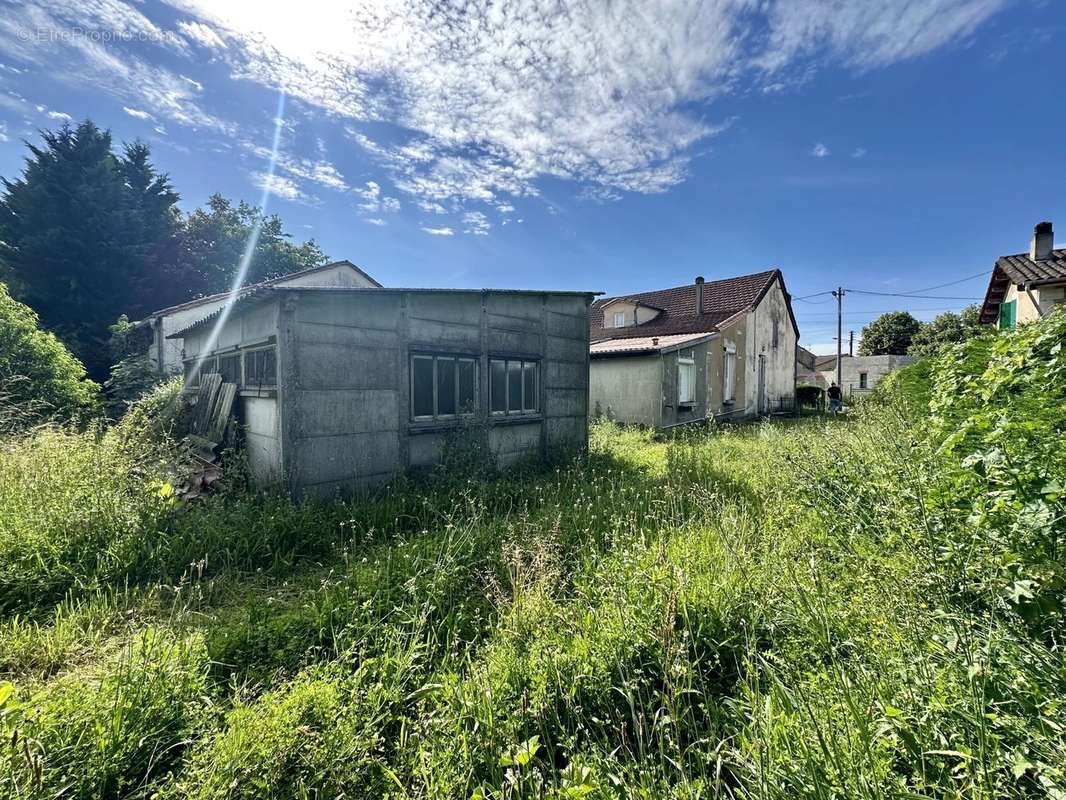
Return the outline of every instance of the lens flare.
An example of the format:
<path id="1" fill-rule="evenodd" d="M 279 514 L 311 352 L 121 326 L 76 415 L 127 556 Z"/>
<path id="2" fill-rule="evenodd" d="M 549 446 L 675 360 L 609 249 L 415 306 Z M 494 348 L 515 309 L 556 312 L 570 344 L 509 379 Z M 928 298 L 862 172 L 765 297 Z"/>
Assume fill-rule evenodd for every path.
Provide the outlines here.
<path id="1" fill-rule="evenodd" d="M 248 272 L 266 214 L 274 178 L 282 131 L 284 123 L 285 93 L 279 92 L 277 112 L 274 119 L 274 132 L 268 168 L 263 185 L 259 206 L 261 211 L 253 226 L 243 251 L 238 270 L 230 289 L 229 295 L 213 328 L 188 378 L 190 385 L 194 385 L 206 358 L 213 351 L 219 335 L 227 320 Z"/>

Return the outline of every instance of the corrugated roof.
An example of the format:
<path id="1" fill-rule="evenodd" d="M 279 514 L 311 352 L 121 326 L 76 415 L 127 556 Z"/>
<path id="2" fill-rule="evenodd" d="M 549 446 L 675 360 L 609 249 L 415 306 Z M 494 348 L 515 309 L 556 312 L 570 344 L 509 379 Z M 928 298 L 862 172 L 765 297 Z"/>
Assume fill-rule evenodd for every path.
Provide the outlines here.
<path id="1" fill-rule="evenodd" d="M 583 297 L 589 300 L 601 293 L 596 292 L 507 289 L 451 289 L 388 287 L 326 287 L 304 286 L 274 286 L 260 284 L 243 292 L 232 305 L 232 309 L 243 308 L 247 304 L 259 300 L 268 295 L 282 293 L 319 293 L 342 294 L 372 293 L 376 295 L 402 293 L 481 294 L 554 295 Z M 167 336 L 168 339 L 182 338 L 189 332 L 206 324 L 213 322 L 225 312 L 225 305 L 201 319 Z"/>
<path id="2" fill-rule="evenodd" d="M 239 296 L 255 289 L 267 286 L 272 286 L 296 278 L 310 275 L 340 266 L 347 266 L 361 275 L 373 284 L 375 288 L 382 288 L 380 284 L 362 269 L 346 259 L 329 263 L 318 267 L 314 267 L 290 273 L 243 287 L 237 291 Z M 198 298 L 179 304 L 152 312 L 148 318 L 162 316 L 201 305 L 228 298 L 232 292 L 228 291 Z"/>
<path id="3" fill-rule="evenodd" d="M 654 335 L 671 335 L 714 332 L 731 317 L 756 305 L 781 273 L 776 269 L 752 274 L 703 283 L 702 314 L 696 314 L 696 289 L 694 284 L 597 300 L 590 310 L 590 330 L 592 340 L 612 338 L 639 338 Z M 603 311 L 606 306 L 620 298 L 662 309 L 662 313 L 653 320 L 628 328 L 603 328 Z"/>
<path id="4" fill-rule="evenodd" d="M 996 262 L 982 307 L 980 319 L 981 323 L 993 323 L 998 319 L 1000 306 L 1011 284 L 1020 285 L 1031 283 L 1066 281 L 1066 249 L 1056 249 L 1051 251 L 1048 259 L 1034 260 L 1026 253 L 1002 256 Z"/>
<path id="5" fill-rule="evenodd" d="M 715 334 L 711 333 L 697 333 L 695 334 L 667 335 L 652 337 L 633 337 L 615 338 L 597 341 L 590 345 L 590 354 L 593 358 L 598 357 L 622 355 L 634 355 L 664 352 L 699 343 L 713 338 Z"/>

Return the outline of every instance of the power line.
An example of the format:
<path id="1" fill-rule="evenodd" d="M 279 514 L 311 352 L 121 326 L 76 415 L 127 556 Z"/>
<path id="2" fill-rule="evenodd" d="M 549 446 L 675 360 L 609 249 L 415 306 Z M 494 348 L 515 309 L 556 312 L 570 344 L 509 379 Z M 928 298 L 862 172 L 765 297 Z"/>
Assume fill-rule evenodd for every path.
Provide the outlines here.
<path id="1" fill-rule="evenodd" d="M 975 301 L 983 299 L 979 297 L 948 296 L 934 295 L 926 295 L 918 293 L 900 292 L 882 292 L 852 289 L 846 289 L 849 292 L 866 295 L 877 296 L 900 297 L 913 298 L 946 300 L 969 301 Z"/>
<path id="2" fill-rule="evenodd" d="M 917 293 L 929 291 L 966 282 L 977 278 L 986 276 L 990 274 L 993 270 L 984 270 L 968 277 L 922 289 L 912 290 Z"/>

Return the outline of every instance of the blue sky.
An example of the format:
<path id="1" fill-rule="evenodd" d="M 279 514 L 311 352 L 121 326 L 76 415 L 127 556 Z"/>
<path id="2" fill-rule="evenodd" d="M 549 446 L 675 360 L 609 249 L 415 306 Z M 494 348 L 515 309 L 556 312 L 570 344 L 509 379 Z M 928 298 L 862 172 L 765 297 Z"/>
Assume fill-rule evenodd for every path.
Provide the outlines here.
<path id="1" fill-rule="evenodd" d="M 270 206 L 298 238 L 315 237 L 331 257 L 351 259 L 387 285 L 585 289 L 620 294 L 780 267 L 796 298 L 842 286 L 889 293 L 920 289 L 989 271 L 996 255 L 1025 250 L 1034 223 L 1051 218 L 1066 237 L 1066 69 L 1057 56 L 1066 41 L 1066 3 L 1035 0 L 734 0 L 684 2 L 432 3 L 427 0 L 383 0 L 364 4 L 90 0 L 15 4 L 0 1 L 0 175 L 14 177 L 37 130 L 90 117 L 120 140 L 144 139 L 181 193 L 183 208 L 194 208 L 215 191 L 256 202 L 267 185 Z M 858 330 L 880 312 L 905 307 L 923 319 L 966 304 L 966 300 L 852 296 L 846 298 L 845 330 Z M 833 350 L 834 307 L 828 295 L 795 302 L 803 343 L 821 352 Z M 286 95 L 280 151 L 273 177 L 268 162 L 280 91 Z M 986 283 L 978 277 L 931 294 L 979 298 Z"/>

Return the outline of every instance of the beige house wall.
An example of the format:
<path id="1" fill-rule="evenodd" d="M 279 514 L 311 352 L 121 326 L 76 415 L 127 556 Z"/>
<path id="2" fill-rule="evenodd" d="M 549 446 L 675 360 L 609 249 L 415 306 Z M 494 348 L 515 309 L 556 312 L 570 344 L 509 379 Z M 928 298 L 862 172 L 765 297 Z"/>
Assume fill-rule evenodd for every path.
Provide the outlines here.
<path id="1" fill-rule="evenodd" d="M 592 359 L 590 363 L 590 409 L 594 415 L 606 415 L 620 422 L 657 427 L 662 424 L 663 362 L 659 355 L 650 356 L 606 358 Z"/>
<path id="2" fill-rule="evenodd" d="M 1004 300 L 1005 304 L 1016 300 L 1016 324 L 1023 324 L 1033 322 L 1048 314 L 1057 306 L 1066 302 L 1066 283 L 1059 285 L 1050 285 L 1033 287 L 1028 292 L 1011 283 Z"/>

